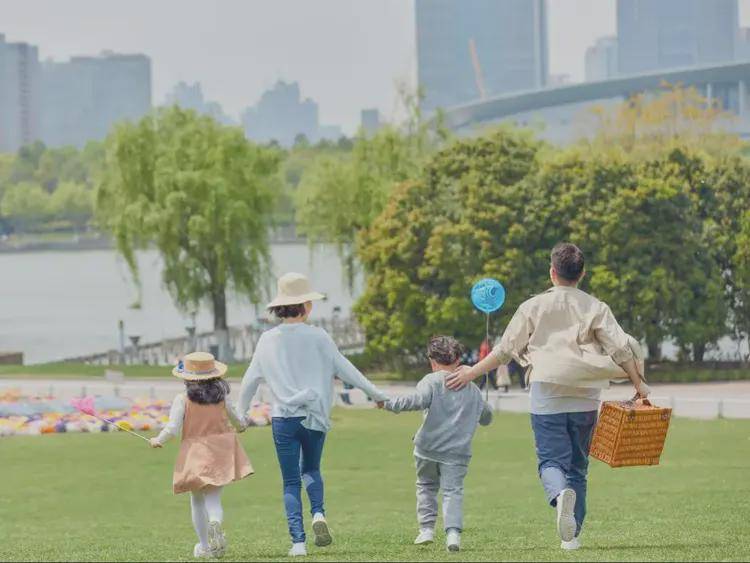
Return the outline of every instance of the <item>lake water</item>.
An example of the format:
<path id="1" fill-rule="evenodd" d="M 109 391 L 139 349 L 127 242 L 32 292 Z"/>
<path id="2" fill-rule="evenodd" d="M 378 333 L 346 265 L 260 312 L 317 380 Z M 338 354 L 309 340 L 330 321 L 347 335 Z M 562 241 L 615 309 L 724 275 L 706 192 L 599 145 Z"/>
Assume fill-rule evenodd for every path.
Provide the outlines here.
<path id="1" fill-rule="evenodd" d="M 36 363 L 116 349 L 119 345 L 118 320 L 125 321 L 125 335 L 139 335 L 144 343 L 187 334 L 184 327 L 191 325 L 190 317 L 178 311 L 161 283 L 161 263 L 157 251 L 145 251 L 138 255 L 142 284 L 141 310 L 129 308 L 137 299 L 138 294 L 125 263 L 114 250 L 42 252 L 0 254 L 0 351 L 23 351 L 26 363 Z M 334 307 L 340 307 L 342 316 L 349 315 L 354 298 L 349 292 L 341 264 L 333 247 L 316 248 L 312 253 L 306 244 L 275 244 L 271 250 L 274 276 L 289 271 L 298 271 L 309 276 L 315 288 L 328 295 L 328 300 L 317 303 L 312 317 L 331 317 Z M 229 325 L 249 324 L 257 318 L 255 307 L 243 300 L 232 297 L 228 309 Z M 197 331 L 209 331 L 214 328 L 210 308 L 203 306 L 196 318 Z M 357 282 L 353 294 L 358 296 L 361 285 Z M 262 305 L 258 313 L 265 314 Z"/>

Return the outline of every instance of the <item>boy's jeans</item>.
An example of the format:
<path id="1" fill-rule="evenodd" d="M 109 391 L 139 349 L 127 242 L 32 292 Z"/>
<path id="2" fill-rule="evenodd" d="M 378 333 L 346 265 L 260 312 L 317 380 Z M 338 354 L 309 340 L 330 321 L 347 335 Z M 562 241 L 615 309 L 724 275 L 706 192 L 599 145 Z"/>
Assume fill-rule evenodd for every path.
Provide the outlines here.
<path id="1" fill-rule="evenodd" d="M 311 505 L 311 514 L 324 513 L 324 488 L 320 468 L 320 464 L 326 433 L 307 429 L 302 424 L 304 417 L 283 418 L 274 417 L 272 421 L 273 437 L 282 474 L 284 503 L 288 521 L 289 532 L 294 543 L 305 542 L 302 512 L 301 485 L 304 482 Z"/>
<path id="2" fill-rule="evenodd" d="M 556 506 L 556 498 L 563 489 L 572 488 L 576 493 L 575 515 L 576 525 L 576 537 L 580 532 L 586 513 L 586 501 L 588 458 L 590 444 L 597 418 L 597 411 L 541 415 L 531 414 L 531 423 L 535 438 L 539 474 L 548 500 L 552 506 Z"/>
<path id="3" fill-rule="evenodd" d="M 445 464 L 415 456 L 417 478 L 416 485 L 417 507 L 417 516 L 420 529 L 434 529 L 438 514 L 438 504 L 437 495 L 441 488 L 443 492 L 443 517 L 445 530 L 455 528 L 460 532 L 463 528 L 463 484 L 469 466 Z"/>

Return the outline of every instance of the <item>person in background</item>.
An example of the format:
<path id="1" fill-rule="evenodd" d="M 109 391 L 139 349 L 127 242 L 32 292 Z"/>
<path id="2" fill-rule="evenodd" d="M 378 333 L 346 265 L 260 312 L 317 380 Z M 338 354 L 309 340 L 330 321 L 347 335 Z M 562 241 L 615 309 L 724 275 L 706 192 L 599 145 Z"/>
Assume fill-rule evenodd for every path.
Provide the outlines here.
<path id="1" fill-rule="evenodd" d="M 497 377 L 497 368 L 488 372 L 482 376 L 478 385 L 479 389 L 483 390 L 488 383 L 494 390 L 498 390 Z M 487 357 L 491 351 L 491 347 L 488 339 L 484 339 L 479 347 L 478 360 L 480 361 Z"/>
<path id="2" fill-rule="evenodd" d="M 456 339 L 448 336 L 436 336 L 429 341 L 427 352 L 432 371 L 417 384 L 415 393 L 395 398 L 386 402 L 384 408 L 395 413 L 406 411 L 425 410 L 424 421 L 414 438 L 414 450 L 417 478 L 417 517 L 420 530 L 414 544 L 421 545 L 432 543 L 434 539 L 438 502 L 437 498 L 440 488 L 443 493 L 443 522 L 446 533 L 446 546 L 449 551 L 459 551 L 463 525 L 463 499 L 464 481 L 472 454 L 471 443 L 478 424 L 489 425 L 492 419 L 492 410 L 482 399 L 481 391 L 472 383 L 458 392 L 447 391 L 443 381 L 459 364 L 459 360 L 462 356 L 462 347 Z"/>
<path id="3" fill-rule="evenodd" d="M 323 477 L 320 469 L 324 442 L 331 425 L 331 410 L 334 398 L 334 376 L 362 390 L 381 405 L 388 397 L 370 382 L 338 349 L 330 335 L 323 329 L 307 323 L 314 301 L 325 297 L 320 293 L 313 291 L 307 278 L 299 273 L 288 273 L 278 278 L 278 294 L 267 307 L 282 323 L 263 333 L 258 341 L 250 364 L 244 376 L 240 392 L 238 412 L 245 415 L 260 384 L 265 382 L 270 391 L 272 401 L 272 431 L 283 482 L 283 498 L 292 545 L 288 556 L 303 556 L 307 554 L 302 512 L 301 486 L 304 482 L 311 506 L 312 526 L 316 546 L 323 547 L 333 542 L 325 514 Z"/>
<path id="4" fill-rule="evenodd" d="M 531 423 L 535 439 L 539 475 L 549 503 L 557 512 L 557 531 L 562 541 L 561 547 L 567 550 L 580 548 L 580 535 L 586 512 L 588 454 L 599 406 L 601 389 L 609 386 L 609 381 L 627 374 L 638 395 L 645 398 L 650 391 L 641 378 L 634 358 L 633 346 L 638 344 L 623 331 L 608 305 L 577 288 L 585 274 L 583 252 L 571 243 L 559 243 L 552 250 L 549 274 L 553 287 L 520 305 L 492 353 L 474 367 L 460 366 L 445 382 L 449 388 L 458 390 L 487 371 L 519 357 L 531 366 L 529 374 Z"/>

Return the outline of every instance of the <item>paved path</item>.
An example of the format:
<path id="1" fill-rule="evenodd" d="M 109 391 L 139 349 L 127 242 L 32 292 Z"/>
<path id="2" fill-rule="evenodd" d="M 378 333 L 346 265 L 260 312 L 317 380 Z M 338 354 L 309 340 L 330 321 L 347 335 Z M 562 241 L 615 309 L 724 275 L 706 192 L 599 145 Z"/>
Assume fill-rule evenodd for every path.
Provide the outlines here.
<path id="1" fill-rule="evenodd" d="M 750 381 L 735 382 L 698 383 L 692 384 L 652 384 L 652 402 L 662 406 L 672 406 L 675 415 L 696 418 L 750 418 Z M 131 379 L 117 385 L 105 381 L 90 378 L 67 380 L 13 379 L 0 379 L 0 394 L 7 390 L 16 389 L 26 396 L 49 395 L 62 399 L 68 399 L 82 394 L 105 395 L 117 394 L 127 398 L 148 397 L 170 400 L 183 389 L 183 383 L 174 379 Z M 528 394 L 515 387 L 508 393 L 490 392 L 490 401 L 497 410 L 516 412 L 528 412 Z M 628 385 L 616 385 L 603 392 L 603 400 L 622 400 L 632 397 L 632 388 Z M 408 393 L 414 387 L 414 383 L 385 383 L 379 386 L 390 394 Z M 360 391 L 354 390 L 350 393 L 354 406 L 367 406 L 368 402 Z M 237 397 L 240 382 L 232 381 L 234 389 L 233 397 Z M 267 392 L 261 386 L 260 399 L 265 398 Z"/>

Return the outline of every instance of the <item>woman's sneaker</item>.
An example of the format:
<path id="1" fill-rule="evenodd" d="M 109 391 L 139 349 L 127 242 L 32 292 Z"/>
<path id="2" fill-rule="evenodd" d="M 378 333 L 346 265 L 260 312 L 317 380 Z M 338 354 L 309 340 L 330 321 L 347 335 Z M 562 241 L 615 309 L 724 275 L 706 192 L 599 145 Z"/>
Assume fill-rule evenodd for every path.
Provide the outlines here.
<path id="1" fill-rule="evenodd" d="M 299 542 L 301 543 L 293 543 L 291 548 L 288 553 L 288 556 L 293 557 L 302 556 L 306 556 L 307 554 L 305 543 Z"/>
<path id="2" fill-rule="evenodd" d="M 452 528 L 447 530 L 446 539 L 446 546 L 447 550 L 452 552 L 456 552 L 460 550 L 460 542 L 461 534 L 456 528 Z"/>
<path id="3" fill-rule="evenodd" d="M 574 514 L 576 499 L 576 492 L 572 489 L 566 487 L 557 497 L 556 507 L 557 511 L 557 529 L 560 539 L 564 542 L 570 542 L 575 537 L 576 525 Z"/>
<path id="4" fill-rule="evenodd" d="M 566 550 L 578 550 L 581 546 L 580 542 L 579 537 L 574 537 L 573 540 L 567 542 L 562 540 L 561 545 L 561 549 Z"/>
<path id="5" fill-rule="evenodd" d="M 435 534 L 434 529 L 428 528 L 422 528 L 414 542 L 415 545 L 427 545 L 433 543 Z"/>
<path id="6" fill-rule="evenodd" d="M 312 527 L 313 529 L 315 546 L 324 547 L 329 545 L 332 543 L 332 539 L 325 516 L 321 513 L 316 513 L 313 517 Z"/>
<path id="7" fill-rule="evenodd" d="M 208 534 L 209 538 L 209 546 L 215 557 L 221 557 L 225 554 L 227 545 L 226 538 L 220 522 L 216 521 L 209 522 Z"/>

